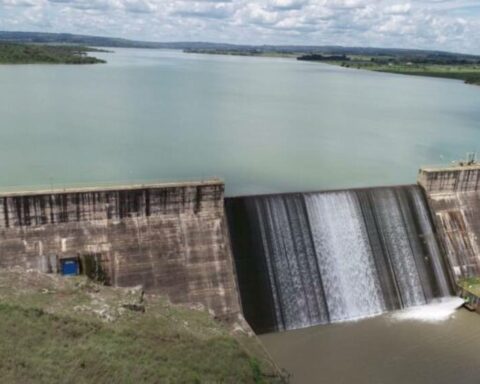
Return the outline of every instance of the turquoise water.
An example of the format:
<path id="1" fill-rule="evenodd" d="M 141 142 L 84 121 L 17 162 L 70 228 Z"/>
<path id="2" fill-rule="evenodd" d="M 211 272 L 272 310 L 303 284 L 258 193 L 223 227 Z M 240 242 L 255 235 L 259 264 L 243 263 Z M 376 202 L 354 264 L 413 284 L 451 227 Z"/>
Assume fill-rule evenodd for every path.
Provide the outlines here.
<path id="1" fill-rule="evenodd" d="M 90 66 L 37 65 L 21 66 L 0 66 L 0 188 L 29 188 L 37 186 L 73 186 L 79 184 L 116 183 L 143 181 L 198 179 L 215 176 L 225 179 L 229 195 L 312 190 L 411 183 L 415 181 L 417 170 L 421 165 L 447 163 L 464 156 L 466 152 L 477 150 L 480 142 L 480 87 L 469 86 L 457 81 L 375 73 L 284 59 L 196 55 L 173 51 L 125 49 L 115 49 L 115 53 L 95 54 L 108 60 L 109 64 Z"/>

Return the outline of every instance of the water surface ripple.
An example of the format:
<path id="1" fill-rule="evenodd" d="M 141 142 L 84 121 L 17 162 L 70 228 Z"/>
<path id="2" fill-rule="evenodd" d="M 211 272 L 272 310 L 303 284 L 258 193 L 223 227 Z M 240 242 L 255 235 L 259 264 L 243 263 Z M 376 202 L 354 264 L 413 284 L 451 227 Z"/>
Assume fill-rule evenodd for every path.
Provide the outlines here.
<path id="1" fill-rule="evenodd" d="M 90 66 L 44 65 L 0 66 L 0 188 L 49 185 L 60 186 L 82 183 L 170 180 L 219 176 L 226 180 L 229 195 L 413 183 L 419 165 L 449 162 L 477 148 L 480 138 L 480 87 L 468 86 L 458 81 L 376 73 L 284 59 L 197 55 L 164 50 L 115 49 L 115 53 L 95 54 L 108 60 L 109 64 Z"/>

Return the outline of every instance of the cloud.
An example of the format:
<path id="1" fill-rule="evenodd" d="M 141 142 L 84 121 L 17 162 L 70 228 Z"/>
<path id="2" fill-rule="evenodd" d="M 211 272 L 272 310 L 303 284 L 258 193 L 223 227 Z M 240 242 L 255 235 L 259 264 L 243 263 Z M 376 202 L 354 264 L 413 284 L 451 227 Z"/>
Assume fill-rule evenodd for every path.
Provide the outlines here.
<path id="1" fill-rule="evenodd" d="M 385 8 L 385 13 L 388 14 L 406 14 L 410 12 L 411 8 L 411 4 L 409 3 L 405 3 L 401 4 L 394 4 Z"/>
<path id="2" fill-rule="evenodd" d="M 151 13 L 155 12 L 156 8 L 156 4 L 152 2 L 145 0 L 128 0 L 123 3 L 123 5 L 124 9 L 128 12 L 139 13 Z"/>
<path id="3" fill-rule="evenodd" d="M 36 30 L 117 36 L 127 38 L 163 41 L 182 40 L 203 40 L 223 42 L 258 44 L 324 44 L 413 48 L 430 48 L 480 53 L 480 3 L 475 0 L 290 0 L 87 0 L 0 0 L 0 29 L 13 30 Z"/>
<path id="4" fill-rule="evenodd" d="M 170 14 L 177 17 L 198 18 L 224 19 L 231 16 L 234 8 L 230 2 L 218 1 L 180 1 L 176 4 L 172 4 L 174 9 Z"/>
<path id="5" fill-rule="evenodd" d="M 331 1 L 326 1 L 325 4 L 327 7 L 339 9 L 351 9 L 364 8 L 368 3 L 368 1 L 362 0 L 329 0 Z"/>
<path id="6" fill-rule="evenodd" d="M 32 7 L 40 5 L 43 2 L 41 2 L 34 0 L 0 0 L 0 7 L 4 6 L 5 7 Z M 0 18 L 2 17 L 0 13 Z"/>
<path id="7" fill-rule="evenodd" d="M 299 10 L 303 8 L 304 6 L 308 4 L 308 1 L 304 0 L 271 0 L 269 4 L 272 9 L 277 10 Z"/>
<path id="8" fill-rule="evenodd" d="M 48 0 L 50 3 L 62 5 L 62 6 L 74 8 L 82 10 L 112 10 L 120 7 L 122 3 L 120 1 L 112 0 Z"/>

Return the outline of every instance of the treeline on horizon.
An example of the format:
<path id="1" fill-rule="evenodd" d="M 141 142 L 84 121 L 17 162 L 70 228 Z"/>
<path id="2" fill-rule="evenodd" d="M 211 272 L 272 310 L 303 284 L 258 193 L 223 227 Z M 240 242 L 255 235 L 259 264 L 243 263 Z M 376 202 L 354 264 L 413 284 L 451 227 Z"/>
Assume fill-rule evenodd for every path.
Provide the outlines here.
<path id="1" fill-rule="evenodd" d="M 426 54 L 423 56 L 411 56 L 407 54 L 405 55 L 392 56 L 388 57 L 378 56 L 370 57 L 369 61 L 378 65 L 401 64 L 408 64 L 412 65 L 416 64 L 435 65 L 463 65 L 480 64 L 480 57 L 475 57 L 467 58 L 463 56 L 458 57 L 453 54 Z M 298 57 L 297 60 L 304 61 L 350 61 L 354 60 L 361 61 L 360 59 L 352 58 L 344 54 L 338 55 L 307 54 Z"/>
<path id="2" fill-rule="evenodd" d="M 304 61 L 350 61 L 350 58 L 345 55 L 346 54 L 338 55 L 328 55 L 328 56 L 320 54 L 311 54 L 309 55 L 303 55 L 298 57 L 297 60 Z"/>

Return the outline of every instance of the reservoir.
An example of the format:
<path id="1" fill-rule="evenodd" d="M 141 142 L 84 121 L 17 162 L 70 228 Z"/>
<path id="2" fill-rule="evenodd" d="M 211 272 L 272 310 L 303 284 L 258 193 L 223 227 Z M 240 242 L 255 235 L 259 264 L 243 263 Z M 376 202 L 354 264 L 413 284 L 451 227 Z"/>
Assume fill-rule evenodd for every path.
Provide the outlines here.
<path id="1" fill-rule="evenodd" d="M 278 364 L 290 373 L 292 383 L 310 384 L 327 383 L 346 384 L 350 383 L 363 384 L 449 384 L 453 383 L 476 384 L 480 373 L 478 358 L 480 351 L 480 330 L 478 326 L 478 314 L 460 310 L 447 319 L 427 321 L 415 319 L 396 319 L 394 313 L 356 322 L 321 326 L 260 336 L 262 341 Z"/>
<path id="2" fill-rule="evenodd" d="M 216 176 L 225 179 L 228 196 L 414 183 L 419 165 L 448 163 L 478 149 L 480 138 L 480 87 L 466 85 L 459 81 L 376 73 L 287 59 L 200 55 L 164 50 L 116 49 L 114 53 L 94 53 L 99 57 L 107 60 L 109 64 L 88 66 L 44 65 L 0 66 L 0 189 L 74 186 L 88 184 L 197 179 Z"/>

